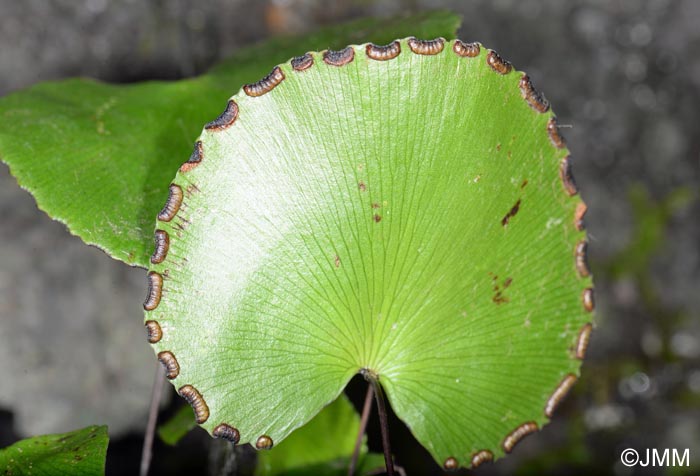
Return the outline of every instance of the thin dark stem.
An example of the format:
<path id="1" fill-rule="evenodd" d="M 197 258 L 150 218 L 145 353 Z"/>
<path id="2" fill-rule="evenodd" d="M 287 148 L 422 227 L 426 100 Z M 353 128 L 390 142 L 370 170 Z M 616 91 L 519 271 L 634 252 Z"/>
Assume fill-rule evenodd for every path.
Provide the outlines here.
<path id="1" fill-rule="evenodd" d="M 158 413 L 164 380 L 164 371 L 160 363 L 158 363 L 154 380 L 148 419 L 142 451 L 140 470 L 140 476 L 147 476 L 149 469 L 152 456 L 152 449 Z"/>
<path id="2" fill-rule="evenodd" d="M 387 476 L 394 476 L 393 460 L 391 453 L 389 434 L 388 422 L 384 396 L 381 386 L 377 380 L 370 380 L 371 383 L 374 388 L 374 392 L 376 397 L 378 414 L 379 416 L 382 440 L 385 460 L 387 472 Z"/>
<path id="3" fill-rule="evenodd" d="M 369 383 L 363 407 L 359 429 L 355 445 L 348 472 L 348 476 L 353 476 L 355 472 L 363 439 L 371 410 L 373 398 L 373 386 Z"/>
<path id="4" fill-rule="evenodd" d="M 393 461 L 391 453 L 389 434 L 388 422 L 383 391 L 379 382 L 379 376 L 370 371 L 363 369 L 362 374 L 372 387 L 376 398 L 382 439 L 382 444 L 384 453 L 386 468 L 386 472 L 387 476 L 394 476 L 394 470 Z"/>

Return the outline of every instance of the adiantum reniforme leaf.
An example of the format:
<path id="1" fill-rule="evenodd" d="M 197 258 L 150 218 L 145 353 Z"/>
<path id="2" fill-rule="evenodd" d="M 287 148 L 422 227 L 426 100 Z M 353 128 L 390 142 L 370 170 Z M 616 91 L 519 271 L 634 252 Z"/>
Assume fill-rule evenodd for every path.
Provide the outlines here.
<path id="1" fill-rule="evenodd" d="M 547 100 L 533 86 L 531 80 L 494 52 L 477 43 L 407 38 L 382 46 L 366 44 L 339 50 L 307 53 L 277 67 L 258 83 L 248 85 L 231 98 L 221 116 L 206 125 L 190 157 L 173 180 L 167 201 L 158 218 L 145 307 L 148 337 L 178 392 L 192 404 L 198 423 L 215 436 L 268 450 L 338 397 L 351 377 L 365 368 L 377 376 L 395 411 L 444 469 L 478 465 L 510 453 L 521 439 L 542 427 L 576 381 L 592 328 L 593 295 L 583 221 L 586 209 L 578 194 L 567 149 Z"/>

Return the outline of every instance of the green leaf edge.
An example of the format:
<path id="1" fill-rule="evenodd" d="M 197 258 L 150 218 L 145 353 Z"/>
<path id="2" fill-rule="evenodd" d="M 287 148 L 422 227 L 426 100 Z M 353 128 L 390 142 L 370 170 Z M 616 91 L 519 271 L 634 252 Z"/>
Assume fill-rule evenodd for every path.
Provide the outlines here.
<path id="1" fill-rule="evenodd" d="M 43 435 L 27 438 L 19 441 L 10 446 L 0 450 L 0 470 L 4 475 L 57 474 L 94 475 L 105 474 L 106 455 L 109 438 L 106 425 L 94 425 L 66 433 Z M 42 447 L 36 448 L 37 444 Z"/>

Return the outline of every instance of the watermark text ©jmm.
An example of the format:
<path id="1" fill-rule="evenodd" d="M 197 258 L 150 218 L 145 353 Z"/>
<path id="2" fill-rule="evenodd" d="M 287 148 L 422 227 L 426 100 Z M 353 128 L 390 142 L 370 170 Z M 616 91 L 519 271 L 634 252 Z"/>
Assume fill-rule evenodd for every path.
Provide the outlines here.
<path id="1" fill-rule="evenodd" d="M 654 448 L 643 450 L 641 455 L 636 449 L 629 448 L 622 451 L 620 459 L 623 464 L 628 467 L 637 466 L 647 467 L 648 466 L 664 467 L 675 466 L 690 466 L 690 454 L 689 449 L 681 450 L 668 448 L 661 450 Z"/>

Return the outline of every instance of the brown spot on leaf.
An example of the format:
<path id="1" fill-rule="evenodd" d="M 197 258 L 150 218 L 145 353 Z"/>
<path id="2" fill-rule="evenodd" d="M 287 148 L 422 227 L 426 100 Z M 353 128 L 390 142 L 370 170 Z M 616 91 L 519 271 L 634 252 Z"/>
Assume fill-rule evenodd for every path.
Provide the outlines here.
<path id="1" fill-rule="evenodd" d="M 575 247 L 575 262 L 577 271 L 580 277 L 587 277 L 591 274 L 588 266 L 587 253 L 587 242 L 585 239 L 578 242 Z"/>
<path id="2" fill-rule="evenodd" d="M 556 408 L 569 392 L 571 388 L 577 381 L 577 377 L 573 374 L 569 373 L 564 377 L 550 397 L 547 401 L 544 412 L 547 417 L 551 418 Z"/>
<path id="3" fill-rule="evenodd" d="M 384 61 L 392 59 L 396 57 L 401 53 L 400 41 L 394 41 L 389 44 L 384 46 L 380 46 L 370 43 L 366 47 L 366 53 L 368 57 L 374 60 L 380 61 Z"/>
<path id="4" fill-rule="evenodd" d="M 161 298 L 163 283 L 163 276 L 156 272 L 152 271 L 147 274 L 148 287 L 147 296 L 143 306 L 146 311 L 151 311 L 155 309 L 160 302 Z"/>
<path id="5" fill-rule="evenodd" d="M 512 277 L 506 277 L 502 284 L 499 284 L 498 279 L 498 275 L 494 275 L 493 273 L 489 273 L 492 279 L 492 282 L 494 295 L 491 300 L 498 305 L 509 302 L 509 298 L 503 294 L 507 288 L 511 285 L 513 280 Z"/>
<path id="6" fill-rule="evenodd" d="M 339 268 L 341 264 L 341 262 L 340 257 L 336 254 L 334 257 L 334 263 L 336 268 Z"/>
<path id="7" fill-rule="evenodd" d="M 292 68 L 296 71 L 304 71 L 312 66 L 314 62 L 313 56 L 309 53 L 305 53 L 304 55 L 297 57 L 293 58 L 291 61 Z"/>
<path id="8" fill-rule="evenodd" d="M 366 184 L 362 181 L 361 180 L 358 184 L 358 187 L 361 192 L 365 192 L 367 188 Z"/>
<path id="9" fill-rule="evenodd" d="M 160 326 L 157 321 L 153 320 L 148 320 L 145 324 L 147 331 L 147 336 L 149 343 L 153 344 L 159 342 L 162 337 L 162 330 Z"/>
<path id="10" fill-rule="evenodd" d="M 167 255 L 169 248 L 169 236 L 167 232 L 163 230 L 155 230 L 155 248 L 150 260 L 152 264 L 157 264 L 162 263 L 165 259 Z"/>
<path id="11" fill-rule="evenodd" d="M 510 73 L 512 69 L 511 63 L 503 59 L 498 53 L 493 50 L 489 50 L 486 59 L 487 63 L 491 69 L 499 74 L 504 75 Z"/>
<path id="12" fill-rule="evenodd" d="M 473 455 L 471 459 L 472 468 L 476 468 L 483 464 L 483 463 L 493 461 L 494 456 L 492 452 L 488 450 L 480 450 Z"/>
<path id="13" fill-rule="evenodd" d="M 587 210 L 587 205 L 581 201 L 577 206 L 575 210 L 574 221 L 575 226 L 578 231 L 583 231 L 585 228 L 585 223 L 584 221 Z"/>
<path id="14" fill-rule="evenodd" d="M 458 56 L 465 57 L 474 57 L 479 55 L 480 51 L 480 47 L 479 43 L 465 43 L 460 40 L 456 40 L 453 46 L 453 50 Z"/>
<path id="15" fill-rule="evenodd" d="M 262 95 L 272 90 L 284 80 L 285 76 L 280 67 L 276 66 L 270 73 L 258 82 L 251 84 L 247 84 L 243 87 L 244 91 L 248 96 L 257 97 Z"/>
<path id="16" fill-rule="evenodd" d="M 327 50 L 323 52 L 323 60 L 326 64 L 339 67 L 347 64 L 354 60 L 354 49 L 349 46 L 341 50 L 335 51 L 331 50 Z"/>
<path id="17" fill-rule="evenodd" d="M 272 448 L 273 446 L 273 441 L 269 436 L 265 435 L 261 435 L 257 440 L 255 445 L 258 450 L 268 450 Z"/>
<path id="18" fill-rule="evenodd" d="M 169 187 L 169 194 L 165 204 L 161 211 L 159 213 L 157 218 L 161 221 L 167 222 L 171 221 L 180 209 L 183 199 L 183 192 L 180 186 L 172 183 Z"/>
<path id="19" fill-rule="evenodd" d="M 587 312 L 593 312 L 595 305 L 594 296 L 594 292 L 592 288 L 588 288 L 583 291 L 582 296 L 582 301 L 584 308 Z"/>
<path id="20" fill-rule="evenodd" d="M 209 409 L 204 399 L 197 389 L 191 385 L 183 385 L 178 391 L 179 395 L 183 397 L 192 407 L 195 415 L 195 419 L 198 424 L 204 424 L 209 417 Z"/>
<path id="21" fill-rule="evenodd" d="M 568 156 L 561 160 L 560 167 L 560 177 L 563 185 L 566 192 L 569 196 L 573 196 L 578 193 L 578 189 L 572 173 L 571 165 L 569 156 Z"/>
<path id="22" fill-rule="evenodd" d="M 382 219 L 381 215 L 377 214 L 374 214 L 373 219 L 376 223 L 379 223 Z"/>
<path id="23" fill-rule="evenodd" d="M 510 453 L 518 442 L 519 442 L 526 436 L 538 430 L 538 426 L 536 422 L 532 421 L 524 423 L 518 427 L 506 436 L 502 443 L 502 447 L 506 453 Z"/>
<path id="24" fill-rule="evenodd" d="M 585 358 L 586 351 L 589 343 L 590 337 L 593 327 L 591 323 L 585 323 L 580 330 L 578 335 L 576 344 L 575 355 L 577 359 L 582 360 Z"/>
<path id="25" fill-rule="evenodd" d="M 410 38 L 408 41 L 409 48 L 415 53 L 421 55 L 434 55 L 439 53 L 443 50 L 445 41 L 443 38 L 437 38 L 433 40 L 419 40 L 415 38 Z"/>
<path id="26" fill-rule="evenodd" d="M 515 216 L 518 212 L 520 208 L 521 203 L 521 199 L 518 199 L 517 201 L 504 217 L 502 218 L 501 223 L 504 227 L 508 225 L 510 221 L 511 218 Z"/>
<path id="27" fill-rule="evenodd" d="M 234 445 L 238 443 L 240 439 L 240 434 L 238 430 L 234 427 L 225 423 L 221 423 L 214 428 L 212 435 L 216 438 L 224 439 L 234 444 Z"/>
<path id="28" fill-rule="evenodd" d="M 450 471 L 458 469 L 459 465 L 457 459 L 453 457 L 448 457 L 443 464 L 444 469 Z"/>
<path id="29" fill-rule="evenodd" d="M 239 112 L 237 103 L 233 100 L 229 100 L 225 109 L 218 117 L 204 126 L 205 129 L 211 131 L 220 131 L 226 129 L 234 124 L 238 116 L 238 112 Z"/>
<path id="30" fill-rule="evenodd" d="M 165 369 L 166 373 L 166 377 L 171 380 L 175 378 L 179 375 L 180 367 L 178 362 L 175 357 L 173 353 L 169 351 L 163 351 L 158 354 L 158 359 L 161 363 Z"/>
<path id="31" fill-rule="evenodd" d="M 528 185 L 528 180 L 526 179 L 525 178 L 521 184 L 520 188 L 523 189 Z"/>
<path id="32" fill-rule="evenodd" d="M 379 203 L 375 202 L 373 203 L 372 203 L 371 207 L 374 209 L 378 209 L 382 206 Z"/>
<path id="33" fill-rule="evenodd" d="M 559 128 L 557 121 L 555 117 L 551 117 L 547 124 L 547 132 L 551 142 L 554 146 L 559 149 L 564 148 L 566 144 L 565 140 L 561 134 Z"/>
<path id="34" fill-rule="evenodd" d="M 519 87 L 521 91 L 521 94 L 531 108 L 540 113 L 544 113 L 548 111 L 550 107 L 546 98 L 538 91 L 534 87 L 528 75 L 524 73 L 519 83 Z"/>

